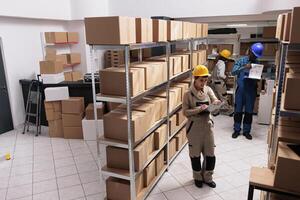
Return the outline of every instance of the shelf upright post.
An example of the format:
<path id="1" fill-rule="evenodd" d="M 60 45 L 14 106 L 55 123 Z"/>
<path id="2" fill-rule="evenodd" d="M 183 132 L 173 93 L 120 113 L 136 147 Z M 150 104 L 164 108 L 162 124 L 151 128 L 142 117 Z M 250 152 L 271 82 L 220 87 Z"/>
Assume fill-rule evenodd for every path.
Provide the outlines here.
<path id="1" fill-rule="evenodd" d="M 189 40 L 188 47 L 190 54 L 190 66 L 189 66 L 191 69 L 192 71 L 195 66 L 193 66 L 193 41 L 191 40 Z M 190 73 L 190 80 L 192 83 L 192 77 L 193 79 L 192 74 L 192 73 Z M 190 84 L 191 86 L 191 83 Z"/>
<path id="2" fill-rule="evenodd" d="M 275 121 L 272 132 L 273 130 L 274 136 L 272 137 L 272 141 L 270 150 L 269 154 L 270 154 L 269 162 L 275 161 L 275 156 L 277 144 L 278 137 L 278 133 L 276 132 L 276 128 L 278 124 L 278 118 L 279 120 L 281 101 L 283 88 L 283 84 L 285 73 L 285 64 L 288 48 L 288 44 L 281 44 L 280 62 L 279 65 L 279 71 L 278 88 L 276 97 L 275 120 Z"/>
<path id="3" fill-rule="evenodd" d="M 125 65 L 126 87 L 126 96 L 127 116 L 127 121 L 128 141 L 128 146 L 129 162 L 130 182 L 130 195 L 131 200 L 136 200 L 136 196 L 137 196 L 136 192 L 135 181 L 135 177 L 134 158 L 133 152 L 134 146 L 134 140 L 132 132 L 132 125 L 131 121 L 132 119 L 132 115 L 131 104 L 132 104 L 131 100 L 131 96 L 132 92 L 131 89 L 130 70 L 130 46 L 126 44 L 124 53 L 125 59 L 124 57 Z"/>
<path id="4" fill-rule="evenodd" d="M 167 77 L 168 81 L 166 89 L 167 103 L 167 139 L 167 170 L 169 170 L 170 160 L 170 150 L 169 152 L 170 144 L 169 146 L 170 140 L 170 107 L 169 96 L 170 90 L 169 92 L 170 87 L 171 79 L 170 81 L 171 76 L 170 71 L 170 61 L 171 47 L 171 43 L 167 42 L 166 46 L 166 50 L 167 68 Z"/>
<path id="5" fill-rule="evenodd" d="M 142 62 L 143 58 L 143 54 L 142 56 L 143 52 L 143 49 L 138 49 L 138 61 L 141 62 Z"/>

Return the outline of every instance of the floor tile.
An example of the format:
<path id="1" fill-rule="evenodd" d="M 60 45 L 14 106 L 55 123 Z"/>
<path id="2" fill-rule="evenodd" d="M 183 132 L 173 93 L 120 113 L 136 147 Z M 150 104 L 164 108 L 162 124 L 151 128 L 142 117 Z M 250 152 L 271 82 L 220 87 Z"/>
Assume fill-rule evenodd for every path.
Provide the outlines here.
<path id="1" fill-rule="evenodd" d="M 56 179 L 52 179 L 52 180 L 43 181 L 41 182 L 33 183 L 33 194 L 43 193 L 46 192 L 55 190 L 59 189 L 57 187 L 57 183 Z"/>
<path id="2" fill-rule="evenodd" d="M 11 176 L 15 176 L 29 174 L 33 172 L 33 165 L 31 164 L 27 164 L 27 165 L 12 167 L 11 174 Z"/>
<path id="3" fill-rule="evenodd" d="M 59 189 L 60 189 L 72 186 L 81 184 L 78 174 L 75 174 L 75 175 L 60 177 L 57 178 L 57 184 Z"/>
<path id="4" fill-rule="evenodd" d="M 9 181 L 9 177 L 2 177 L 4 178 L 0 178 L 0 189 L 4 189 L 8 187 Z"/>
<path id="5" fill-rule="evenodd" d="M 163 193 L 158 193 L 160 194 L 156 194 L 148 196 L 147 200 L 167 200 L 167 199 Z"/>
<path id="6" fill-rule="evenodd" d="M 77 170 L 75 165 L 71 165 L 71 166 L 62 167 L 60 168 L 56 168 L 56 175 L 57 177 L 61 177 L 70 175 L 77 174 Z"/>
<path id="7" fill-rule="evenodd" d="M 100 180 L 100 175 L 98 170 L 96 171 L 90 171 L 82 173 L 79 173 L 80 179 L 82 184 L 83 183 L 88 183 L 98 181 Z M 102 180 L 102 177 L 101 178 Z"/>
<path id="8" fill-rule="evenodd" d="M 216 194 L 213 189 L 208 187 L 205 185 L 204 184 L 203 188 L 200 188 L 196 187 L 193 183 L 193 185 L 186 186 L 185 189 L 196 199 L 204 198 L 207 197 L 211 196 L 216 195 Z"/>
<path id="9" fill-rule="evenodd" d="M 213 195 L 213 196 L 197 199 L 200 200 L 224 200 L 218 195 Z"/>
<path id="10" fill-rule="evenodd" d="M 86 196 L 104 192 L 105 190 L 105 184 L 104 182 L 96 181 L 97 182 L 86 183 L 88 184 L 83 184 L 83 188 Z"/>
<path id="11" fill-rule="evenodd" d="M 9 187 L 13 187 L 17 186 L 24 185 L 32 183 L 33 180 L 32 179 L 33 175 L 31 174 L 27 174 L 25 175 L 19 175 L 10 177 L 9 183 Z"/>
<path id="12" fill-rule="evenodd" d="M 66 157 L 68 158 L 56 159 L 55 160 L 55 167 L 57 168 L 73 165 L 75 165 L 74 158 L 72 157 Z"/>
<path id="13" fill-rule="evenodd" d="M 5 200 L 6 198 L 7 189 L 0 189 L 0 200 Z"/>
<path id="14" fill-rule="evenodd" d="M 81 185 L 76 185 L 78 186 L 67 187 L 69 188 L 64 188 L 59 190 L 60 200 L 66 200 L 77 199 L 83 197 L 84 197 L 84 193 Z"/>
<path id="15" fill-rule="evenodd" d="M 175 178 L 171 177 L 162 177 L 160 181 L 159 180 L 158 185 L 159 189 L 163 192 L 173 190 L 181 187 L 181 186 Z"/>
<path id="16" fill-rule="evenodd" d="M 178 189 L 166 192 L 164 192 L 164 193 L 168 200 L 193 200 L 193 197 L 183 188 L 178 188 Z"/>
<path id="17" fill-rule="evenodd" d="M 76 165 L 78 169 L 79 174 L 80 173 L 84 173 L 85 172 L 98 170 L 98 167 L 95 161 L 93 161 L 91 162 L 81 163 Z"/>
<path id="18" fill-rule="evenodd" d="M 91 195 L 86 197 L 87 200 L 100 200 L 101 198 L 101 200 L 105 198 L 106 196 L 106 194 L 104 193 L 98 193 L 100 194 Z"/>
<path id="19" fill-rule="evenodd" d="M 53 191 L 37 194 L 33 195 L 33 200 L 59 200 L 59 198 L 58 191 L 56 190 L 54 191 Z"/>
<path id="20" fill-rule="evenodd" d="M 26 197 L 32 195 L 32 184 L 27 184 L 29 185 L 25 185 L 9 188 L 7 194 L 7 200 L 20 198 L 22 197 Z"/>
<path id="21" fill-rule="evenodd" d="M 33 175 L 33 182 L 39 182 L 43 181 L 50 180 L 56 177 L 55 172 L 54 170 L 45 170 L 47 171 L 34 172 Z"/>

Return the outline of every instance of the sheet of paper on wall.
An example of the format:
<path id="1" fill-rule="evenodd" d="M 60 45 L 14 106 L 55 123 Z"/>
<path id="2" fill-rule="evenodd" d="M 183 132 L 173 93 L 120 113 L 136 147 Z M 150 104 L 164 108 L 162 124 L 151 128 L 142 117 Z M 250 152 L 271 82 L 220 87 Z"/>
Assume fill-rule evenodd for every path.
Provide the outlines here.
<path id="1" fill-rule="evenodd" d="M 251 69 L 250 69 L 248 78 L 253 79 L 261 79 L 262 74 L 264 65 L 258 64 L 251 64 Z"/>
<path id="2" fill-rule="evenodd" d="M 212 112 L 220 110 L 222 106 L 227 102 L 224 101 L 219 104 L 214 105 L 216 104 L 210 104 L 207 109 L 209 112 Z"/>

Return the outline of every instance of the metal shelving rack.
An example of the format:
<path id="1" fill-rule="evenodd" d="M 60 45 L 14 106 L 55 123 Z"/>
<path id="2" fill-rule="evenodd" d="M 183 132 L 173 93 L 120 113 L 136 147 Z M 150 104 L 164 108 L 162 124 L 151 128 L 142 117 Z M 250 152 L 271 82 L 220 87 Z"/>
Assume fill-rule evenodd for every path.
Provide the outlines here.
<path id="1" fill-rule="evenodd" d="M 172 159 L 169 159 L 169 143 L 171 139 L 170 135 L 169 118 L 175 111 L 181 109 L 181 104 L 172 111 L 169 110 L 169 90 L 171 83 L 181 78 L 191 75 L 192 65 L 189 70 L 176 75 L 170 78 L 169 69 L 169 57 L 171 54 L 171 45 L 182 44 L 188 44 L 189 53 L 192 55 L 194 48 L 194 43 L 197 42 L 208 43 L 207 38 L 193 38 L 193 39 L 173 41 L 167 42 L 149 43 L 122 45 L 90 45 L 90 49 L 92 76 L 92 81 L 93 101 L 95 106 L 98 101 L 106 102 L 110 102 L 126 104 L 127 114 L 128 142 L 127 142 L 104 138 L 103 136 L 97 136 L 97 146 L 98 156 L 100 156 L 99 144 L 101 144 L 128 149 L 129 155 L 129 171 L 127 170 L 108 169 L 106 166 L 99 170 L 105 175 L 114 177 L 130 181 L 130 192 L 132 200 L 141 199 L 145 199 L 164 173 L 168 169 L 170 164 L 184 147 L 187 144 L 185 143 Z M 139 61 L 142 61 L 142 49 L 153 47 L 165 47 L 166 53 L 168 70 L 167 75 L 167 81 L 144 92 L 136 96 L 131 97 L 130 76 L 130 50 L 139 50 Z M 144 188 L 140 195 L 136 196 L 135 177 L 143 171 L 135 172 L 133 151 L 136 145 L 140 143 L 156 129 L 164 123 L 167 123 L 167 132 L 168 137 L 167 141 L 162 148 L 152 153 L 143 167 L 143 169 L 162 151 L 167 147 L 167 163 L 160 174 L 153 181 L 147 188 Z M 94 74 L 94 70 L 96 65 L 96 50 L 124 50 L 126 85 L 126 97 L 96 94 Z M 167 116 L 157 122 L 148 130 L 143 138 L 136 143 L 133 142 L 132 127 L 131 121 L 132 117 L 132 103 L 150 94 L 163 89 L 165 89 L 167 93 Z M 97 111 L 94 105 L 94 111 L 95 121 L 97 121 Z M 176 133 L 180 131 L 186 124 L 182 124 Z M 96 132 L 99 133 L 99 127 L 97 123 L 96 128 Z M 190 63 L 192 64 L 192 56 L 190 56 Z M 102 166 L 100 162 L 98 166 Z M 172 137 L 176 135 L 173 133 Z M 100 159 L 98 159 L 99 163 Z"/>

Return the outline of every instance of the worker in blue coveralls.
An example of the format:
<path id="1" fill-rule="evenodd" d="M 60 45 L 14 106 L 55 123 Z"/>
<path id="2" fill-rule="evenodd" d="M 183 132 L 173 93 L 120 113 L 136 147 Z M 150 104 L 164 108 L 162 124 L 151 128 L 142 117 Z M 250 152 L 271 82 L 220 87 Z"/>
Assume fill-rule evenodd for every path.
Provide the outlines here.
<path id="1" fill-rule="evenodd" d="M 263 54 L 264 46 L 260 43 L 254 43 L 248 51 L 248 55 L 240 58 L 235 64 L 232 70 L 233 75 L 237 76 L 237 86 L 235 100 L 234 123 L 234 133 L 232 134 L 232 138 L 236 138 L 240 135 L 242 120 L 243 122 L 243 134 L 247 139 L 251 140 L 252 138 L 251 133 L 250 135 L 252 120 L 253 110 L 257 93 L 257 80 L 248 78 L 249 74 L 249 70 L 251 69 L 251 63 L 257 63 L 257 58 L 260 58 Z"/>

